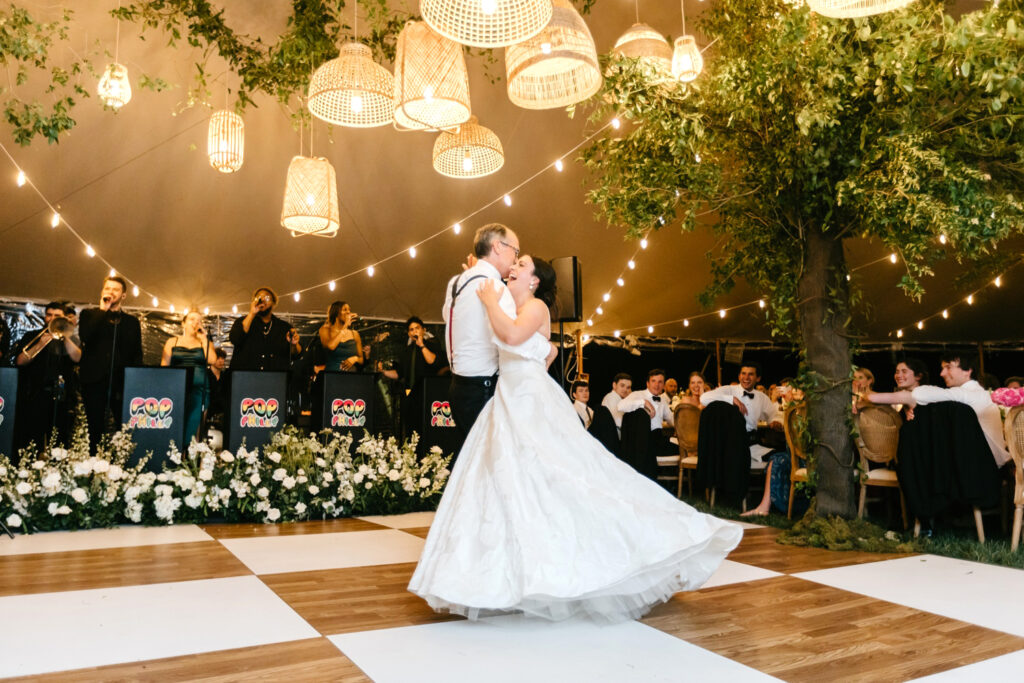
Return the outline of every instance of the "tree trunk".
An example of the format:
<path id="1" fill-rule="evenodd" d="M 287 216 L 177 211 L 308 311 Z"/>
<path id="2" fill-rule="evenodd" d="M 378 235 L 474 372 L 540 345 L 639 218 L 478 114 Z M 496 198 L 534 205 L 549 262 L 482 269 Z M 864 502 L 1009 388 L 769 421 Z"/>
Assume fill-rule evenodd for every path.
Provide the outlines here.
<path id="1" fill-rule="evenodd" d="M 856 513 L 854 478 L 856 467 L 848 421 L 851 407 L 851 361 L 847 330 L 849 318 L 849 294 L 842 241 L 823 233 L 815 226 L 806 230 L 806 247 L 804 267 L 798 286 L 800 328 L 806 355 L 805 361 L 814 383 L 808 402 L 809 432 L 814 444 L 817 477 L 816 512 L 821 515 L 837 515 L 851 519 Z"/>

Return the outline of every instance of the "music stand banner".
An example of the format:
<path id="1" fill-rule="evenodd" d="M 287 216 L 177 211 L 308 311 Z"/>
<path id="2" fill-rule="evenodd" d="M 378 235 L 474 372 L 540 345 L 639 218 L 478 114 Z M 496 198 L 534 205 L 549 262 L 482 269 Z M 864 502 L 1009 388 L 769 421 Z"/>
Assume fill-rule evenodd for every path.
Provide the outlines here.
<path id="1" fill-rule="evenodd" d="M 356 438 L 362 435 L 363 431 L 372 428 L 375 410 L 375 387 L 373 374 L 364 374 L 324 371 L 323 376 L 323 386 L 322 404 L 320 414 L 322 427 L 344 432 L 357 430 Z"/>
<path id="2" fill-rule="evenodd" d="M 424 377 L 422 389 L 422 419 L 421 448 L 423 452 L 434 446 L 439 446 L 445 455 L 455 453 L 459 447 L 460 441 L 449 401 L 450 376 Z"/>
<path id="3" fill-rule="evenodd" d="M 251 449 L 268 443 L 272 432 L 278 431 L 285 426 L 287 371 L 232 371 L 231 378 L 229 424 L 229 449 L 234 452 L 241 446 L 244 438 L 247 449 Z"/>
<path id="4" fill-rule="evenodd" d="M 136 447 L 129 464 L 135 464 L 149 450 L 153 455 L 146 467 L 152 471 L 160 471 L 172 440 L 182 452 L 186 449 L 185 434 L 186 392 L 191 373 L 190 368 L 150 367 L 130 367 L 125 369 L 125 377 L 121 421 L 130 427 Z"/>
<path id="5" fill-rule="evenodd" d="M 16 368 L 10 367 L 0 367 L 0 453 L 5 455 L 14 460 L 14 434 L 18 387 L 18 372 Z"/>

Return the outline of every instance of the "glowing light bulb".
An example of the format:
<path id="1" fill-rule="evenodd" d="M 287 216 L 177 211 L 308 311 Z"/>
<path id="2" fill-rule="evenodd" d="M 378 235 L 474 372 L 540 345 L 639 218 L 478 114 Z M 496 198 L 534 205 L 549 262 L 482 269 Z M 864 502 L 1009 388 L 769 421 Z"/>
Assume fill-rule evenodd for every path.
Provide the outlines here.
<path id="1" fill-rule="evenodd" d="M 159 301 L 157 297 L 153 297 L 152 299 L 152 303 L 153 307 L 158 307 L 159 305 Z"/>
<path id="2" fill-rule="evenodd" d="M 300 294 L 299 292 L 295 292 L 293 295 L 293 298 L 295 302 L 301 301 L 300 300 Z"/>
<path id="3" fill-rule="evenodd" d="M 696 163 L 700 163 L 702 160 L 702 158 L 700 154 L 698 153 L 696 153 L 694 158 Z"/>
<path id="4" fill-rule="evenodd" d="M 237 314 L 238 312 L 238 308 L 237 304 L 233 304 L 235 305 L 232 305 L 232 312 L 233 314 Z"/>
<path id="5" fill-rule="evenodd" d="M 897 338 L 902 338 L 903 336 L 903 331 L 902 329 L 898 329 L 896 333 Z"/>
<path id="6" fill-rule="evenodd" d="M 635 269 L 636 265 L 635 263 L 632 259 L 627 262 L 627 264 L 628 268 L 632 270 Z"/>
<path id="7" fill-rule="evenodd" d="M 586 320 L 588 327 L 592 327 L 593 325 L 593 320 L 589 318 Z"/>
<path id="8" fill-rule="evenodd" d="M 683 326 L 685 327 L 689 327 L 690 323 L 688 319 L 684 319 L 683 322 Z"/>
<path id="9" fill-rule="evenodd" d="M 764 309 L 766 307 L 766 303 L 764 299 L 758 300 L 758 304 L 760 309 Z"/>
<path id="10" fill-rule="evenodd" d="M 484 14 L 489 15 L 493 15 L 497 8 L 497 0 L 481 0 L 481 10 Z"/>
<path id="11" fill-rule="evenodd" d="M 23 170 L 19 170 L 16 179 L 16 183 L 18 187 L 23 187 L 27 181 L 27 177 Z"/>
<path id="12" fill-rule="evenodd" d="M 918 321 L 916 324 L 917 329 L 922 330 L 924 329 L 924 322 L 922 321 Z"/>
<path id="13" fill-rule="evenodd" d="M 315 203 L 315 198 L 313 194 L 312 193 L 308 193 L 305 199 L 305 201 L 308 207 L 313 207 Z"/>
<path id="14" fill-rule="evenodd" d="M 336 287 L 336 282 L 333 280 L 328 283 L 328 287 L 331 292 L 335 291 Z"/>
<path id="15" fill-rule="evenodd" d="M 61 218 L 60 214 L 55 211 L 52 215 L 50 223 L 52 228 L 56 228 L 60 224 Z"/>
<path id="16" fill-rule="evenodd" d="M 949 314 L 948 310 L 943 310 L 941 315 L 944 319 L 948 319 L 949 318 Z"/>
<path id="17" fill-rule="evenodd" d="M 372 265 L 367 268 L 367 273 L 369 277 L 373 277 L 375 273 L 375 267 Z"/>
<path id="18" fill-rule="evenodd" d="M 654 327 L 652 326 L 648 326 L 647 329 L 648 333 L 653 333 L 654 331 Z"/>
<path id="19" fill-rule="evenodd" d="M 555 161 L 554 165 L 556 169 L 558 172 L 562 172 L 564 167 L 563 160 L 559 159 Z"/>
<path id="20" fill-rule="evenodd" d="M 113 268 L 111 268 L 108 272 L 109 277 L 113 277 L 117 274 L 115 269 Z"/>
<path id="21" fill-rule="evenodd" d="M 621 127 L 621 123 L 618 117 L 614 117 L 611 121 L 611 124 L 613 128 L 617 130 Z"/>
<path id="22" fill-rule="evenodd" d="M 1001 281 L 1001 276 L 997 276 L 993 281 L 993 284 L 997 287 L 1001 287 L 1002 282 Z"/>
<path id="23" fill-rule="evenodd" d="M 610 293 L 604 293 L 602 297 L 602 298 L 604 302 L 608 302 L 611 298 Z"/>
<path id="24" fill-rule="evenodd" d="M 95 256 L 97 254 L 91 245 L 86 245 L 86 252 L 87 254 L 90 258 Z"/>
<path id="25" fill-rule="evenodd" d="M 473 169 L 473 160 L 471 155 L 469 151 L 467 150 L 464 155 L 462 163 L 462 168 L 464 172 L 471 172 Z"/>
<path id="26" fill-rule="evenodd" d="M 136 285 L 137 286 L 133 286 L 132 293 L 134 297 L 138 297 L 140 293 L 140 290 L 138 286 Z"/>
<path id="27" fill-rule="evenodd" d="M 851 281 L 851 276 L 852 275 L 848 274 L 846 276 L 846 281 Z"/>
<path id="28" fill-rule="evenodd" d="M 462 227 L 460 223 L 456 222 L 452 227 L 454 234 L 460 234 Z"/>
<path id="29" fill-rule="evenodd" d="M 642 238 L 640 242 L 640 245 L 641 249 L 646 249 L 648 245 L 648 241 L 647 238 Z"/>
<path id="30" fill-rule="evenodd" d="M 602 306 L 598 306 L 596 309 L 596 313 L 599 315 L 602 315 L 603 313 L 603 308 Z"/>
<path id="31" fill-rule="evenodd" d="M 434 87 L 429 85 L 424 88 L 423 93 L 424 98 L 429 101 L 433 99 L 434 91 Z"/>
<path id="32" fill-rule="evenodd" d="M 550 54 L 552 50 L 552 46 L 550 42 L 543 42 L 540 47 L 543 54 Z"/>
<path id="33" fill-rule="evenodd" d="M 350 102 L 351 111 L 354 113 L 361 113 L 363 110 L 363 100 L 362 96 L 357 94 L 352 96 Z"/>
<path id="34" fill-rule="evenodd" d="M 588 342 L 590 339 L 590 335 L 588 334 L 584 334 L 582 338 L 583 342 Z"/>
<path id="35" fill-rule="evenodd" d="M 617 282 L 618 286 L 622 287 L 625 283 L 623 278 L 619 277 L 621 278 L 618 278 L 616 282 Z"/>
<path id="36" fill-rule="evenodd" d="M 974 301 L 974 299 L 973 294 L 966 296 L 966 303 L 969 305 L 973 305 Z"/>
<path id="37" fill-rule="evenodd" d="M 408 252 L 411 258 L 415 258 L 417 254 L 417 251 L 415 246 L 411 247 L 410 248 Z"/>
<path id="38" fill-rule="evenodd" d="M 503 202 L 504 202 L 506 206 L 511 206 L 512 202 L 510 195 L 506 194 L 505 194 L 503 198 Z"/>
<path id="39" fill-rule="evenodd" d="M 890 253 L 889 259 L 892 264 L 896 264 L 898 259 L 896 253 L 892 253 L 891 255 Z"/>
<path id="40" fill-rule="evenodd" d="M 726 316 L 726 310 L 724 309 L 720 309 L 719 313 L 719 317 L 724 319 Z"/>
<path id="41" fill-rule="evenodd" d="M 185 307 L 183 310 L 183 316 L 187 316 L 189 314 L 190 310 L 190 308 L 189 307 Z"/>
<path id="42" fill-rule="evenodd" d="M 944 234 L 940 234 L 939 239 L 940 244 L 945 245 L 947 242 L 947 236 Z"/>
<path id="43" fill-rule="evenodd" d="M 208 307 L 204 307 L 203 311 L 203 315 L 208 316 L 210 312 L 210 308 Z"/>
<path id="44" fill-rule="evenodd" d="M 620 330 L 614 330 L 613 335 L 616 339 L 617 338 L 620 336 Z"/>
<path id="45" fill-rule="evenodd" d="M 663 216 L 659 216 L 658 220 L 660 225 L 665 225 L 665 220 Z"/>
<path id="46" fill-rule="evenodd" d="M 174 304 L 173 303 L 169 305 L 169 312 L 174 313 L 176 309 L 175 308 Z"/>

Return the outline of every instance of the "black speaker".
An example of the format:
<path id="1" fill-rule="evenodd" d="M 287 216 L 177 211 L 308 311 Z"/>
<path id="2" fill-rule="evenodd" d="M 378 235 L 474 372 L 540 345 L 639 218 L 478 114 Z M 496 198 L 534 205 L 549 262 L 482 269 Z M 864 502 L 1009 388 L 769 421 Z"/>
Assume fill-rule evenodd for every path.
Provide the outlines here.
<path id="1" fill-rule="evenodd" d="M 576 256 L 569 256 L 551 260 L 551 264 L 556 273 L 557 283 L 557 291 L 556 302 L 553 308 L 553 320 L 560 322 L 582 322 L 583 316 L 582 291 L 582 276 L 580 263 Z"/>

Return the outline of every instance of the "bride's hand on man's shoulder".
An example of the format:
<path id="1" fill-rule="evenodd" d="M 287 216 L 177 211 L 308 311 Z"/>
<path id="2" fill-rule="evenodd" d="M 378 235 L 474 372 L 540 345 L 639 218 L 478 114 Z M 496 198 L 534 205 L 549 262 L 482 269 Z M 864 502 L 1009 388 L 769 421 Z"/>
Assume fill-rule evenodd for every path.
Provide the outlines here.
<path id="1" fill-rule="evenodd" d="M 477 288 L 477 295 L 485 305 L 489 305 L 498 301 L 500 293 L 500 291 L 494 281 L 487 279 Z"/>

